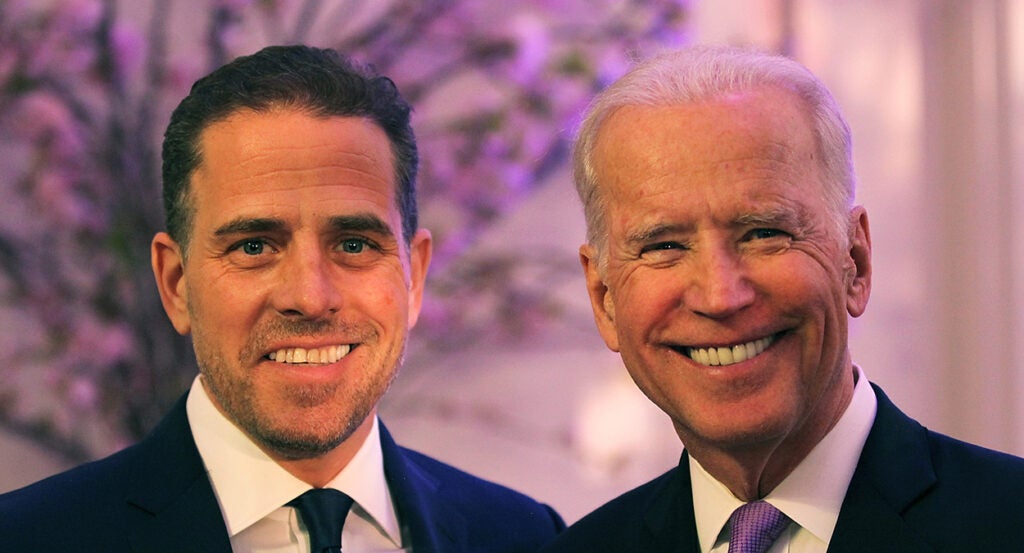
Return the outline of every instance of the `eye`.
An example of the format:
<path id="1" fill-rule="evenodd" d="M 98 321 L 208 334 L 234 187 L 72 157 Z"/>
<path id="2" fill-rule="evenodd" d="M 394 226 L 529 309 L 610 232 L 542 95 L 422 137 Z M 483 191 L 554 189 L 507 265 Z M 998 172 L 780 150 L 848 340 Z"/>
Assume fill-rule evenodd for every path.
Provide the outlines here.
<path id="1" fill-rule="evenodd" d="M 254 268 L 263 266 L 268 263 L 272 262 L 274 255 L 278 251 L 273 242 L 266 238 L 256 238 L 251 237 L 240 239 L 230 245 L 225 252 L 225 258 L 232 264 L 237 267 L 244 268 Z"/>
<path id="2" fill-rule="evenodd" d="M 766 227 L 768 228 L 755 228 L 750 230 L 743 235 L 740 245 L 745 251 L 766 254 L 774 254 L 788 251 L 793 242 L 793 235 L 788 232 L 774 228 Z"/>
<path id="3" fill-rule="evenodd" d="M 354 238 L 350 238 L 342 241 L 339 246 L 339 250 L 345 253 L 357 254 L 363 252 L 367 245 L 366 240 Z"/>
<path id="4" fill-rule="evenodd" d="M 657 252 L 675 250 L 684 250 L 688 248 L 677 242 L 667 241 L 665 242 L 660 242 L 644 246 L 639 253 L 642 255 L 652 252 Z"/>
<path id="5" fill-rule="evenodd" d="M 769 228 L 757 228 L 748 232 L 747 237 L 751 240 L 763 240 L 781 237 L 789 237 L 788 233 L 777 229 Z"/>
<path id="6" fill-rule="evenodd" d="M 256 256 L 264 253 L 265 247 L 266 245 L 264 241 L 257 239 L 248 239 L 238 244 L 238 249 L 247 255 Z"/>
<path id="7" fill-rule="evenodd" d="M 690 247 L 682 243 L 675 241 L 663 241 L 659 242 L 655 242 L 642 246 L 639 253 L 639 259 L 645 264 L 653 266 L 671 266 L 685 258 Z"/>

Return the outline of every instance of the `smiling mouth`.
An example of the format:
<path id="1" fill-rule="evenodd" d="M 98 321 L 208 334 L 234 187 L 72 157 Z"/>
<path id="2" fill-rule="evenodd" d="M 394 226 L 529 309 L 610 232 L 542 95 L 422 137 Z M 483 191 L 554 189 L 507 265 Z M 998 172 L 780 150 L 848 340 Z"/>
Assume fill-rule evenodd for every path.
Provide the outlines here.
<path id="1" fill-rule="evenodd" d="M 309 364 L 324 365 L 334 363 L 345 357 L 352 350 L 352 345 L 347 344 L 318 348 L 284 348 L 266 355 L 267 359 L 278 362 L 288 364 Z"/>
<path id="2" fill-rule="evenodd" d="M 698 363 L 708 366 L 726 366 L 742 362 L 753 358 L 759 355 L 778 338 L 779 334 L 748 342 L 731 346 L 702 348 L 696 347 L 683 347 L 684 354 Z"/>

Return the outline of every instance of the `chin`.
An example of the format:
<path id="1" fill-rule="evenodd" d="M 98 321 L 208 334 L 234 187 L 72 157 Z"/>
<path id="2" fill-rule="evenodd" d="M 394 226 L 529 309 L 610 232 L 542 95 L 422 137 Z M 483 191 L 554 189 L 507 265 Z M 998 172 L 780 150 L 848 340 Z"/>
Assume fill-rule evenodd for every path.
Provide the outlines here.
<path id="1" fill-rule="evenodd" d="M 703 417 L 703 420 L 695 421 L 688 425 L 675 425 L 686 443 L 684 433 L 690 437 L 717 448 L 726 450 L 756 447 L 777 442 L 785 438 L 792 428 L 790 421 L 784 416 L 739 419 L 731 418 L 728 413 L 722 413 L 721 416 Z M 730 409 L 730 413 L 735 413 L 735 409 Z"/>
<path id="2" fill-rule="evenodd" d="M 326 432 L 322 434 L 312 434 L 291 429 L 279 430 L 266 430 L 253 433 L 254 438 L 265 448 L 286 459 L 295 460 L 316 458 L 329 453 L 347 440 L 359 425 L 355 424 L 332 432 Z"/>
<path id="3" fill-rule="evenodd" d="M 273 451 L 276 455 L 289 460 L 298 460 L 318 458 L 337 448 L 348 436 L 335 439 L 327 440 L 321 439 L 280 437 L 274 438 L 263 437 L 260 441 L 264 448 Z"/>

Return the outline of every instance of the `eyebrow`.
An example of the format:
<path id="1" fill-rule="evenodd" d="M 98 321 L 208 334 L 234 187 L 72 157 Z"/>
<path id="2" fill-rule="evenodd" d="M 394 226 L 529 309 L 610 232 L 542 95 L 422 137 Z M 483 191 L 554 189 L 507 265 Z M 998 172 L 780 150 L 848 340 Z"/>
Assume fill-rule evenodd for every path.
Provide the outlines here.
<path id="1" fill-rule="evenodd" d="M 394 233 L 388 224 L 376 215 L 368 213 L 329 217 L 328 227 L 336 232 L 367 232 L 388 237 L 394 237 Z M 283 220 L 274 218 L 238 218 L 218 227 L 214 234 L 219 237 L 242 234 L 278 232 L 286 229 L 288 225 Z"/>
<path id="2" fill-rule="evenodd" d="M 734 218 L 730 224 L 735 227 L 764 226 L 800 226 L 807 216 L 805 209 L 791 209 L 787 207 L 773 207 L 762 211 L 741 213 Z M 638 229 L 626 237 L 626 244 L 646 244 L 658 240 L 667 235 L 685 234 L 694 231 L 694 225 L 686 223 L 669 224 L 663 223 L 644 228 Z"/>
<path id="3" fill-rule="evenodd" d="M 286 227 L 284 221 L 278 219 L 268 218 L 237 218 L 217 228 L 214 234 L 219 237 L 240 234 L 280 231 Z"/>
<path id="4" fill-rule="evenodd" d="M 733 222 L 738 226 L 764 226 L 787 225 L 797 226 L 803 221 L 807 219 L 807 214 L 804 208 L 793 209 L 786 207 L 776 207 L 762 212 L 748 213 L 739 216 Z"/>
<path id="5" fill-rule="evenodd" d="M 395 234 L 390 226 L 377 215 L 368 213 L 362 213 L 358 214 L 341 216 L 334 216 L 329 219 L 328 226 L 336 231 L 347 231 L 366 232 L 388 237 L 394 237 Z"/>
<path id="6" fill-rule="evenodd" d="M 663 236 L 671 234 L 677 234 L 692 231 L 693 226 L 689 224 L 658 224 L 653 226 L 641 229 L 627 236 L 626 242 L 632 244 L 645 244 L 658 239 Z"/>

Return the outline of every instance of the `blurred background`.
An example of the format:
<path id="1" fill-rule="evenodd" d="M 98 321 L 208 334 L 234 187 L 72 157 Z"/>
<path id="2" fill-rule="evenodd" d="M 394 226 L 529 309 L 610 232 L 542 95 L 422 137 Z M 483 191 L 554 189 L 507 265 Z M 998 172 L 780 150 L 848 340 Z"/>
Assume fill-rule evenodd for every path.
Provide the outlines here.
<path id="1" fill-rule="evenodd" d="M 550 502 L 571 522 L 609 498 L 665 471 L 677 462 L 681 447 L 668 422 L 633 386 L 616 355 L 606 350 L 594 328 L 575 254 L 585 231 L 567 168 L 568 141 L 585 101 L 640 57 L 668 47 L 704 42 L 753 45 L 792 56 L 813 69 L 833 90 L 853 127 L 860 202 L 869 209 L 874 243 L 874 287 L 867 314 L 852 324 L 853 359 L 907 412 L 934 429 L 994 448 L 1024 454 L 1024 221 L 1024 4 L 1017 0 L 504 0 L 0 0 L 0 492 L 131 444 L 149 430 L 195 376 L 190 344 L 174 334 L 160 307 L 149 267 L 149 240 L 162 226 L 159 192 L 159 143 L 170 112 L 195 79 L 230 59 L 270 44 L 301 42 L 337 48 L 391 76 L 412 104 L 422 159 L 420 194 L 423 225 L 433 231 L 438 249 L 429 279 L 428 298 L 402 373 L 382 406 L 382 417 L 400 442 Z"/>

